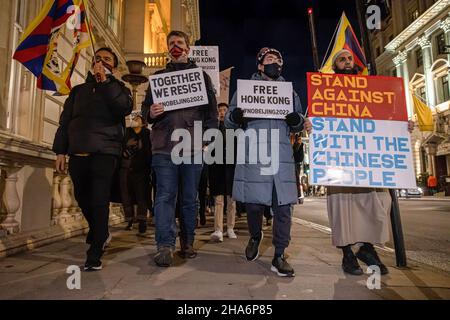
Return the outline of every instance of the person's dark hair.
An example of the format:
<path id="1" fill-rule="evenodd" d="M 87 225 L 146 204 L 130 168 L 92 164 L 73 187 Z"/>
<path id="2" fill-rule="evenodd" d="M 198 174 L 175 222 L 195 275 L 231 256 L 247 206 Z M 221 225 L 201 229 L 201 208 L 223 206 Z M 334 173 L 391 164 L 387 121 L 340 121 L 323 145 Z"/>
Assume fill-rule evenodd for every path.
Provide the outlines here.
<path id="1" fill-rule="evenodd" d="M 175 36 L 181 37 L 184 38 L 187 45 L 189 48 L 190 40 L 189 42 L 189 37 L 185 32 L 176 30 L 174 30 L 170 32 L 167 37 L 167 45 L 169 45 L 169 41 L 170 37 Z"/>
<path id="2" fill-rule="evenodd" d="M 98 52 L 102 51 L 106 51 L 112 54 L 113 55 L 114 63 L 114 68 L 118 68 L 117 67 L 119 63 L 119 61 L 117 55 L 115 54 L 111 48 L 107 47 L 103 47 L 98 49 L 97 49 L 95 53 L 97 54 Z"/>
<path id="3" fill-rule="evenodd" d="M 225 106 L 227 109 L 229 107 L 227 103 L 222 102 L 218 104 L 218 108 Z"/>

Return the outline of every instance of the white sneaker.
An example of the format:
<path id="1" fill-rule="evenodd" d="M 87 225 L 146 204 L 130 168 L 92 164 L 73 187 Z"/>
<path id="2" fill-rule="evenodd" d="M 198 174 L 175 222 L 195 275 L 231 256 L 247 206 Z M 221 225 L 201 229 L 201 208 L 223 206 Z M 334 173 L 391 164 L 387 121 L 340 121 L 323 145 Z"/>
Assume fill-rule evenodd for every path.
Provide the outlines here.
<path id="1" fill-rule="evenodd" d="M 223 242 L 223 233 L 220 231 L 217 231 L 213 232 L 210 236 L 211 240 L 218 242 Z"/>
<path id="2" fill-rule="evenodd" d="M 235 233 L 233 229 L 227 229 L 227 234 L 228 238 L 233 239 L 237 239 L 237 235 Z"/>

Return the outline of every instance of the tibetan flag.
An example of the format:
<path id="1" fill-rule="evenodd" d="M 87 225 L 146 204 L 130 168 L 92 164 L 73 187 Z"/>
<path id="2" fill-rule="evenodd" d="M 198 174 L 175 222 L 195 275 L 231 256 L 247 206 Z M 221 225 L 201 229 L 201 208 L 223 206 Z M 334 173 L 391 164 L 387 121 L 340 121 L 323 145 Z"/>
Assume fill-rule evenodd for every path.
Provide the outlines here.
<path id="1" fill-rule="evenodd" d="M 332 67 L 332 63 L 334 55 L 340 51 L 344 49 L 350 51 L 353 55 L 355 63 L 361 70 L 360 74 L 364 75 L 368 75 L 368 71 L 366 59 L 362 49 L 352 28 L 349 21 L 346 16 L 344 12 L 343 13 L 339 23 L 337 31 L 333 48 L 325 63 L 322 66 L 320 72 L 325 73 L 334 73 Z"/>
<path id="2" fill-rule="evenodd" d="M 21 63 L 37 77 L 37 87 L 43 90 L 54 91 L 61 95 L 68 95 L 72 87 L 71 78 L 74 70 L 81 50 L 90 46 L 92 42 L 90 39 L 92 35 L 87 19 L 87 8 L 83 0 L 48 0 L 39 14 L 30 24 L 23 33 L 19 44 L 12 58 Z"/>
<path id="3" fill-rule="evenodd" d="M 414 110 L 417 116 L 419 130 L 423 132 L 424 131 L 433 131 L 434 129 L 433 118 L 431 110 L 420 98 L 413 94 L 412 96 L 413 98 Z"/>

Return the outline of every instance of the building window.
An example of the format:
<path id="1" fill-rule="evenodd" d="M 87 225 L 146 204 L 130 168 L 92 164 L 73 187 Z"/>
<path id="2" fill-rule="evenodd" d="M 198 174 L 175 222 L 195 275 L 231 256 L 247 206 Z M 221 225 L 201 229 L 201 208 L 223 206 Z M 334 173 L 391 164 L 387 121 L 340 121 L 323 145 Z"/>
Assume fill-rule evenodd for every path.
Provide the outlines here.
<path id="1" fill-rule="evenodd" d="M 439 81 L 441 85 L 442 95 L 442 99 L 441 103 L 445 102 L 449 100 L 450 100 L 450 96 L 448 79 L 448 75 L 440 78 L 439 77 Z"/>
<path id="2" fill-rule="evenodd" d="M 417 89 L 416 88 L 416 92 L 417 96 L 418 96 L 424 101 L 426 101 L 426 93 L 425 86 L 423 86 L 421 87 Z"/>
<path id="3" fill-rule="evenodd" d="M 446 44 L 445 38 L 445 34 L 443 32 L 436 37 L 437 46 L 438 50 L 438 54 L 440 55 L 442 54 L 446 54 L 445 46 Z"/>
<path id="4" fill-rule="evenodd" d="M 411 23 L 416 20 L 419 16 L 419 10 L 417 9 L 412 10 L 414 11 L 410 11 L 409 17 L 410 19 L 410 23 Z"/>
<path id="5" fill-rule="evenodd" d="M 419 49 L 415 51 L 416 58 L 416 62 L 417 68 L 421 67 L 423 64 L 423 58 L 422 49 Z"/>
<path id="6" fill-rule="evenodd" d="M 110 27 L 116 36 L 117 34 L 118 36 L 120 11 L 119 0 L 107 0 L 107 22 Z"/>

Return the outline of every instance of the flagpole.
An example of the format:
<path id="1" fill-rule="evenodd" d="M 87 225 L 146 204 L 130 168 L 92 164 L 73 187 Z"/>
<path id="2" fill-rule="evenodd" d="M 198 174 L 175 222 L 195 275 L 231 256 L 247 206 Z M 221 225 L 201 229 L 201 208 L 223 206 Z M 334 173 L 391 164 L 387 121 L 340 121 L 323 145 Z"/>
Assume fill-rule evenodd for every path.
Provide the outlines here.
<path id="1" fill-rule="evenodd" d="M 308 16 L 311 39 L 312 48 L 313 58 L 315 70 L 318 71 L 319 69 L 319 60 L 317 44 L 315 26 L 313 12 L 313 8 L 311 7 L 309 8 L 308 9 Z"/>
<path id="2" fill-rule="evenodd" d="M 407 263 L 406 252 L 403 233 L 398 197 L 395 189 L 389 189 L 389 193 L 392 201 L 390 213 L 391 225 L 395 252 L 396 264 L 398 268 L 407 268 Z M 361 1 L 363 0 L 355 0 L 362 43 L 368 64 L 370 61 L 369 75 L 376 75 L 377 73 L 375 64 L 371 50 L 371 47 L 368 41 L 368 34 L 367 29 L 363 23 L 362 17 L 366 15 L 362 12 Z"/>
<path id="3" fill-rule="evenodd" d="M 94 41 L 92 36 L 90 19 L 88 13 L 89 9 L 87 5 L 86 4 L 85 0 L 81 0 L 85 8 L 86 20 L 88 28 L 89 39 L 90 39 L 91 44 L 92 54 L 95 60 L 95 48 Z"/>

